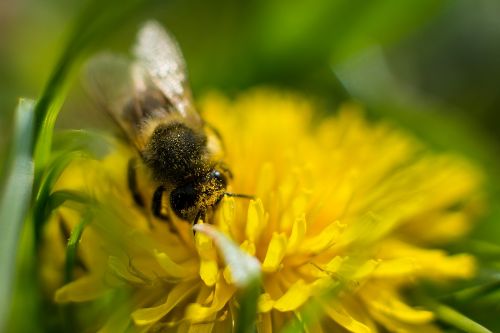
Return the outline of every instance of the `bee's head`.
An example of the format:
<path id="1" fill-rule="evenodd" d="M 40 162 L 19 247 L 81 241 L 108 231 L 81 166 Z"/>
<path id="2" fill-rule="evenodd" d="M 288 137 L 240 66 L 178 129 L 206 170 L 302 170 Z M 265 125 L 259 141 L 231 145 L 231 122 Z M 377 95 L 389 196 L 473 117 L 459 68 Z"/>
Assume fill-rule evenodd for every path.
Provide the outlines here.
<path id="1" fill-rule="evenodd" d="M 175 214 L 182 219 L 192 222 L 196 219 L 196 215 L 200 212 L 204 212 L 218 204 L 224 195 L 227 187 L 227 179 L 224 173 L 216 169 L 212 169 L 209 173 L 202 177 L 192 180 L 180 185 L 173 190 L 170 195 L 170 205 Z"/>

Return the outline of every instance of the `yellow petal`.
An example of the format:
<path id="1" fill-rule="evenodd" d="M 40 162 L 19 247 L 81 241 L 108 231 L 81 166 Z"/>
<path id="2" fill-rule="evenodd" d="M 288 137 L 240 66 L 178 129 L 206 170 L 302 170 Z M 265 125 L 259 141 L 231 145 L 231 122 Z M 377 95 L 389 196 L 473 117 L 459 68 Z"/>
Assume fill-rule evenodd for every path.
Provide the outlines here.
<path id="1" fill-rule="evenodd" d="M 356 320 L 343 309 L 341 308 L 337 308 L 333 306 L 325 304 L 322 304 L 324 310 L 326 314 L 340 325 L 347 329 L 349 331 L 355 333 L 370 333 L 372 332 L 370 328 L 362 323 Z"/>
<path id="2" fill-rule="evenodd" d="M 245 229 L 247 237 L 251 242 L 256 243 L 259 237 L 267 222 L 267 218 L 265 214 L 264 208 L 261 199 L 251 200 L 248 209 L 247 218 L 246 229 Z"/>
<path id="3" fill-rule="evenodd" d="M 286 251 L 287 240 L 285 235 L 283 234 L 274 233 L 272 238 L 269 244 L 267 252 L 264 261 L 262 265 L 262 272 L 274 272 L 279 268 Z"/>
<path id="4" fill-rule="evenodd" d="M 403 232 L 414 237 L 419 239 L 420 241 L 433 243 L 445 243 L 458 238 L 462 236 L 469 231 L 472 226 L 470 222 L 470 213 L 465 211 L 453 212 L 444 211 L 434 212 L 435 213 L 420 216 L 403 228 Z"/>
<path id="5" fill-rule="evenodd" d="M 271 193 L 272 193 L 272 189 L 274 184 L 275 175 L 274 174 L 274 168 L 273 164 L 269 163 L 264 163 L 261 168 L 257 179 L 256 194 L 260 197 L 264 197 Z"/>
<path id="6" fill-rule="evenodd" d="M 338 272 L 341 266 L 348 258 L 339 256 L 335 256 L 331 261 L 326 264 L 324 268 L 326 272 L 330 273 L 334 273 Z"/>
<path id="7" fill-rule="evenodd" d="M 259 319 L 256 324 L 257 328 L 257 332 L 266 333 L 272 333 L 273 331 L 273 327 L 271 318 L 271 314 L 267 313 L 264 313 L 259 316 Z"/>
<path id="8" fill-rule="evenodd" d="M 149 308 L 145 308 L 137 310 L 132 313 L 132 317 L 136 325 L 147 325 L 156 322 L 162 318 L 167 314 L 179 303 L 184 299 L 192 294 L 199 286 L 199 285 L 190 281 L 185 283 L 177 284 L 168 294 L 167 300 L 162 304 L 158 306 Z"/>
<path id="9" fill-rule="evenodd" d="M 304 192 L 296 196 L 293 200 L 292 204 L 291 211 L 294 216 L 299 216 L 305 214 L 303 213 L 307 211 L 307 206 L 309 202 L 309 197 L 308 192 L 304 190 Z"/>
<path id="10" fill-rule="evenodd" d="M 371 309 L 370 313 L 373 318 L 385 327 L 391 332 L 419 333 L 423 332 L 428 333 L 442 333 L 443 331 L 431 323 L 419 324 L 415 324 L 403 322 L 397 319 L 385 314 L 372 309 Z"/>
<path id="11" fill-rule="evenodd" d="M 200 276 L 204 283 L 208 286 L 212 286 L 216 283 L 218 274 L 218 265 L 216 261 L 212 260 L 206 260 L 202 259 L 200 262 Z"/>
<path id="12" fill-rule="evenodd" d="M 221 203 L 217 212 L 219 219 L 219 227 L 221 231 L 226 234 L 230 234 L 234 223 L 235 215 L 235 201 L 233 197 L 225 196 Z"/>
<path id="13" fill-rule="evenodd" d="M 311 292 L 311 285 L 307 284 L 302 280 L 299 280 L 293 284 L 279 299 L 275 301 L 274 308 L 279 311 L 284 312 L 295 310 L 305 303 L 310 296 Z"/>
<path id="14" fill-rule="evenodd" d="M 169 276 L 175 278 L 183 278 L 188 276 L 193 273 L 193 272 L 186 268 L 186 266 L 182 266 L 176 263 L 165 253 L 154 250 L 154 253 L 157 261 L 165 273 Z"/>
<path id="15" fill-rule="evenodd" d="M 360 265 L 360 266 L 353 276 L 353 279 L 358 280 L 363 280 L 369 278 L 380 264 L 380 260 L 369 260 Z"/>
<path id="16" fill-rule="evenodd" d="M 212 239 L 206 235 L 198 231 L 195 236 L 196 247 L 200 257 L 200 265 L 199 270 L 200 276 L 204 283 L 208 286 L 212 286 L 216 283 L 218 274 L 218 268 L 216 252 Z"/>
<path id="17" fill-rule="evenodd" d="M 442 250 L 420 248 L 416 246 L 396 240 L 386 240 L 381 248 L 380 255 L 384 258 L 391 258 L 398 257 L 411 258 L 415 263 L 416 268 L 419 270 L 414 273 L 430 278 L 438 279 L 449 278 L 470 278 L 475 274 L 476 268 L 475 260 L 472 256 L 465 254 L 458 254 L 451 256 Z"/>
<path id="18" fill-rule="evenodd" d="M 405 276 L 414 272 L 418 269 L 418 267 L 414 259 L 410 258 L 398 258 L 393 260 L 385 260 L 381 261 L 373 272 L 373 276 L 379 278 L 391 278 Z"/>
<path id="19" fill-rule="evenodd" d="M 269 294 L 265 293 L 260 295 L 258 300 L 258 304 L 257 309 L 258 307 L 258 312 L 263 312 L 261 313 L 269 312 L 274 307 L 275 301 L 271 299 L 271 297 Z"/>
<path id="20" fill-rule="evenodd" d="M 55 301 L 59 303 L 74 302 L 82 302 L 92 300 L 102 295 L 107 291 L 109 287 L 104 285 L 100 275 L 88 275 L 68 284 L 65 285 L 56 291 L 55 296 Z"/>
<path id="21" fill-rule="evenodd" d="M 306 212 L 306 208 L 309 202 L 309 197 L 305 190 L 303 193 L 297 193 L 295 197 L 291 198 L 292 201 L 290 205 L 284 213 L 281 218 L 279 224 L 279 230 L 288 231 L 292 228 L 295 221 L 298 217 L 304 216 L 305 212 Z"/>
<path id="22" fill-rule="evenodd" d="M 301 251 L 308 253 L 319 253 L 334 244 L 341 232 L 344 227 L 339 221 L 334 221 L 336 222 L 331 223 L 318 234 L 316 236 L 308 238 L 303 242 L 301 247 Z"/>
<path id="23" fill-rule="evenodd" d="M 256 248 L 254 243 L 249 241 L 250 240 L 245 240 L 240 246 L 241 250 L 242 250 L 252 256 L 254 256 L 256 252 Z"/>
<path id="24" fill-rule="evenodd" d="M 132 283 L 137 283 L 141 284 L 145 282 L 144 280 L 137 276 L 132 274 L 128 266 L 122 261 L 118 258 L 114 256 L 110 256 L 108 259 L 108 265 L 111 271 L 119 277 L 123 279 Z"/>
<path id="25" fill-rule="evenodd" d="M 331 211 L 329 212 L 330 216 L 342 216 L 348 208 L 351 202 L 353 194 L 353 185 L 355 181 L 356 177 L 356 172 L 351 172 L 344 175 L 340 180 L 340 182 L 336 188 L 336 190 L 333 194 L 332 202 L 336 203 L 330 209 Z"/>
<path id="26" fill-rule="evenodd" d="M 199 322 L 204 321 L 208 318 L 222 309 L 233 295 L 235 291 L 235 287 L 227 284 L 221 276 L 217 282 L 215 288 L 215 292 L 213 298 L 212 304 L 209 306 L 202 306 L 201 304 L 197 303 L 190 304 L 186 309 L 185 318 L 190 321 L 195 322 Z"/>
<path id="27" fill-rule="evenodd" d="M 291 233 L 288 241 L 287 248 L 287 253 L 293 253 L 297 249 L 304 239 L 306 232 L 306 223 L 305 216 L 302 214 L 300 217 L 296 218 L 293 224 Z"/>
<path id="28" fill-rule="evenodd" d="M 227 284 L 232 284 L 234 283 L 230 267 L 228 266 L 226 266 L 223 270 L 222 272 L 224 279 L 225 280 Z"/>
<path id="29" fill-rule="evenodd" d="M 202 233 L 198 232 L 195 236 L 196 247 L 199 254 L 201 258 L 206 259 L 212 259 L 212 260 L 216 258 L 216 254 L 212 239 L 206 235 Z"/>
<path id="30" fill-rule="evenodd" d="M 391 288 L 390 285 L 379 283 L 371 283 L 360 291 L 360 294 L 364 300 L 369 306 L 371 310 L 379 312 L 389 317 L 391 317 L 406 323 L 415 324 L 425 324 L 430 322 L 435 318 L 432 312 L 424 310 L 420 310 L 412 308 L 400 300 L 399 296 L 396 291 Z"/>

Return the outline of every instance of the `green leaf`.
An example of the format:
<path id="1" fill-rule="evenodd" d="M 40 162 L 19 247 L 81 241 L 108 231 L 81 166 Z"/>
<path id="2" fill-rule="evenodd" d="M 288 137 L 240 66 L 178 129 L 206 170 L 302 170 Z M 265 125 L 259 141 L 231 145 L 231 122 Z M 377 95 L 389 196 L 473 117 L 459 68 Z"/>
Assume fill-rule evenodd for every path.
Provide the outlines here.
<path id="1" fill-rule="evenodd" d="M 33 182 L 32 140 L 33 136 L 34 112 L 34 101 L 21 99 L 15 113 L 15 123 L 14 136 L 10 159 L 7 169 L 7 176 L 0 203 L 0 262 L 2 266 L 0 273 L 0 329 L 5 327 L 8 314 L 13 286 L 13 279 L 15 275 L 19 236 L 28 212 Z"/>

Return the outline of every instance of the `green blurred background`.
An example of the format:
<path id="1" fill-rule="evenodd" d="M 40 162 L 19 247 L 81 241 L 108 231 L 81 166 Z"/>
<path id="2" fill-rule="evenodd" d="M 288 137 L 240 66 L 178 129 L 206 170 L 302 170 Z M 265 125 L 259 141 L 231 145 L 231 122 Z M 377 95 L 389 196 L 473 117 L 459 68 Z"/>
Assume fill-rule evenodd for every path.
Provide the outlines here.
<path id="1" fill-rule="evenodd" d="M 466 155 L 484 168 L 490 209 L 471 237 L 470 252 L 477 251 L 477 244 L 489 244 L 492 252 L 484 260 L 485 270 L 479 278 L 487 281 L 500 270 L 500 252 L 497 248 L 500 235 L 500 17 L 500 0 L 373 0 L 312 0 L 308 1 L 284 0 L 233 1 L 227 0 L 157 1 L 147 1 L 106 35 L 99 48 L 127 53 L 139 24 L 150 17 L 159 20 L 177 37 L 185 56 L 195 97 L 201 97 L 206 91 L 217 90 L 232 95 L 254 86 L 267 85 L 296 90 L 320 102 L 330 111 L 344 101 L 357 100 L 365 106 L 370 117 L 388 119 L 406 128 L 437 150 L 451 150 Z M 69 36 L 69 28 L 85 3 L 78 1 L 48 0 L 0 1 L 0 155 L 2 168 L 9 143 L 13 111 L 19 97 L 38 98 Z M 72 128 L 101 127 L 104 117 L 95 112 L 82 90 L 80 82 L 76 79 L 58 120 L 58 126 Z M 495 318 L 473 304 L 462 304 L 461 308 L 483 324 L 495 325 Z M 488 311 L 500 312 L 500 296 L 488 305 Z"/>
<path id="2" fill-rule="evenodd" d="M 352 96 L 371 108 L 387 103 L 401 110 L 395 113 L 415 112 L 426 113 L 415 117 L 431 118 L 437 113 L 436 121 L 452 122 L 477 136 L 467 140 L 488 140 L 494 149 L 500 139 L 498 108 L 500 104 L 500 4 L 497 0 L 455 1 L 431 0 L 378 0 L 246 1 L 219 0 L 210 2 L 198 1 L 145 1 L 144 7 L 110 32 L 103 48 L 127 51 L 139 22 L 152 17 L 161 21 L 177 36 L 187 61 L 195 96 L 201 96 L 206 90 L 217 89 L 231 94 L 252 86 L 265 84 L 297 89 L 334 105 Z M 79 1 L 43 0 L 0 1 L 0 103 L 3 147 L 7 141 L 11 114 L 20 96 L 38 97 L 68 36 L 68 28 L 84 3 Z M 82 101 L 78 96 L 68 100 L 65 110 L 80 110 Z M 63 110 L 60 123 L 72 122 Z M 455 142 L 459 150 L 461 145 L 471 143 Z M 403 118 L 415 116 L 395 114 Z"/>

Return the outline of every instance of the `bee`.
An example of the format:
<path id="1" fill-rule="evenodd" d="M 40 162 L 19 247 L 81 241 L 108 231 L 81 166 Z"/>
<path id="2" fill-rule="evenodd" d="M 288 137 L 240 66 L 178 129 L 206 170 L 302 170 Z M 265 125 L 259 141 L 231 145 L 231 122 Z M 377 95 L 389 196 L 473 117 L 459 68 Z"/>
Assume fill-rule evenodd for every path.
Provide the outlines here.
<path id="1" fill-rule="evenodd" d="M 251 197 L 246 195 L 227 193 L 228 182 L 232 177 L 232 173 L 223 161 L 223 149 L 222 140 L 217 130 L 205 122 L 193 105 L 192 95 L 187 82 L 186 66 L 177 43 L 174 38 L 155 21 L 149 21 L 140 29 L 133 51 L 134 60 L 111 54 L 103 54 L 94 58 L 87 66 L 87 76 L 88 88 L 98 104 L 116 122 L 128 141 L 136 148 L 139 157 L 128 162 L 127 182 L 136 205 L 145 207 L 145 203 L 138 190 L 136 171 L 137 163 L 143 163 L 149 171 L 156 188 L 151 199 L 150 209 L 155 217 L 168 221 L 168 215 L 163 212 L 163 198 L 167 194 L 170 209 L 178 217 L 194 224 L 210 210 L 216 207 L 224 196 Z"/>

